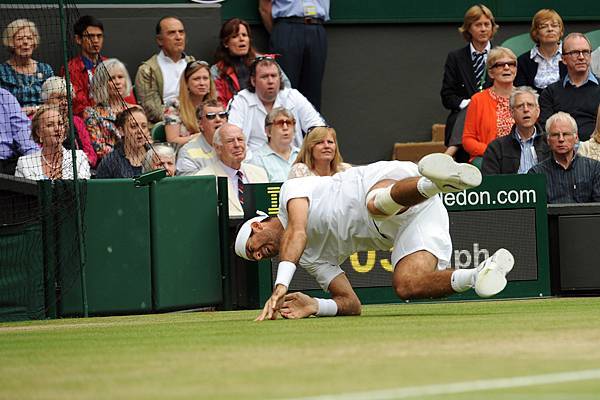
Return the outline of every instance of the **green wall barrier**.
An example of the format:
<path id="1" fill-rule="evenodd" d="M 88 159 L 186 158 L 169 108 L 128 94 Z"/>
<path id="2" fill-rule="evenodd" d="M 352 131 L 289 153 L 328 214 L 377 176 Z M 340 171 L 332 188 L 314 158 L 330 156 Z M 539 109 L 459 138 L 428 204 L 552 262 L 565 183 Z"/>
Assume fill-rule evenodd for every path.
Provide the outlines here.
<path id="1" fill-rule="evenodd" d="M 216 184 L 214 177 L 175 177 L 153 182 L 146 186 L 136 187 L 133 179 L 90 180 L 82 186 L 86 186 L 84 223 L 86 260 L 85 269 L 88 309 L 89 315 L 125 314 L 168 311 L 220 304 L 223 300 Z M 59 316 L 83 316 L 83 303 L 79 264 L 74 260 L 69 263 L 59 263 L 57 275 L 60 289 Z M 67 235 L 59 235 L 45 245 L 50 248 Z"/>
<path id="2" fill-rule="evenodd" d="M 45 318 L 45 291 L 44 268 L 41 243 L 41 223 L 37 223 L 14 230 L 8 231 L 3 229 L 0 233 L 0 276 L 0 321 L 8 321 Z"/>
<path id="3" fill-rule="evenodd" d="M 332 23 L 417 23 L 462 22 L 465 10 L 478 2 L 462 0 L 454 1 L 434 0 L 427 2 L 423 2 L 388 0 L 332 0 L 330 12 Z M 600 2 L 592 0 L 571 1 L 561 0 L 550 3 L 540 0 L 529 0 L 517 2 L 506 0 L 490 0 L 484 2 L 493 12 L 496 18 L 501 21 L 530 21 L 532 17 L 539 9 L 551 7 L 558 11 L 565 20 L 600 20 Z M 260 23 L 257 1 L 239 0 L 226 0 L 222 5 L 222 18 L 240 17 L 254 23 Z"/>
<path id="4" fill-rule="evenodd" d="M 108 179 L 106 180 L 89 180 L 86 185 L 86 195 L 84 220 L 87 300 L 88 298 L 89 315 L 139 313 L 152 311 L 151 284 L 150 238 L 149 207 L 149 187 L 136 188 L 131 179 Z M 82 290 L 80 279 L 80 271 L 78 263 L 60 265 L 59 281 L 61 289 L 60 316 L 83 316 Z"/>
<path id="5" fill-rule="evenodd" d="M 152 253 L 152 265 L 154 310 L 161 311 L 218 304 L 223 301 L 221 285 L 221 263 L 219 251 L 219 224 L 217 210 L 217 194 L 214 176 L 178 177 L 161 180 L 150 186 L 150 198 Z"/>

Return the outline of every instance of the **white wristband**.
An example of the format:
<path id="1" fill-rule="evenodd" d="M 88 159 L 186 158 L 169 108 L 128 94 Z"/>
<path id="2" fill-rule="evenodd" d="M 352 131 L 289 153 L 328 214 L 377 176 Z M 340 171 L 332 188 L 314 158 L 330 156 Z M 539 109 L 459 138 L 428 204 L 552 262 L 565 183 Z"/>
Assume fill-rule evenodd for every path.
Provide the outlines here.
<path id="1" fill-rule="evenodd" d="M 327 299 L 315 298 L 318 304 L 318 310 L 316 316 L 322 317 L 329 316 L 335 316 L 338 310 L 337 303 L 331 299 Z"/>
<path id="2" fill-rule="evenodd" d="M 275 288 L 279 284 L 281 284 L 288 288 L 293 276 L 296 269 L 296 265 L 289 261 L 280 261 L 278 265 L 277 275 L 276 280 L 274 286 Z"/>

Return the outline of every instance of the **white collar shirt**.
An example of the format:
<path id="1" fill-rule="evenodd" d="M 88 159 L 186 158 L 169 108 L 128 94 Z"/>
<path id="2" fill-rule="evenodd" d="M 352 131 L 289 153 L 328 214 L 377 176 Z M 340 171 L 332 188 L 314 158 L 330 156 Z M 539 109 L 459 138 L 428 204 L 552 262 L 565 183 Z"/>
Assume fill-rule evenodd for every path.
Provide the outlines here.
<path id="1" fill-rule="evenodd" d="M 245 89 L 236 94 L 230 104 L 229 122 L 241 128 L 246 138 L 247 147 L 251 153 L 267 143 L 267 138 L 264 125 L 267 112 L 262 102 L 256 94 Z M 325 125 L 325 121 L 308 100 L 297 89 L 284 88 L 278 94 L 273 107 L 284 107 L 291 112 L 296 121 L 294 140 L 292 144 L 297 147 L 301 147 L 303 139 L 303 132 L 314 126 L 321 126 Z"/>
<path id="2" fill-rule="evenodd" d="M 165 104 L 170 100 L 177 99 L 179 95 L 179 80 L 187 65 L 187 63 L 184 53 L 179 61 L 175 62 L 170 58 L 166 56 L 162 50 L 157 54 L 157 61 L 163 77 L 163 101 Z"/>

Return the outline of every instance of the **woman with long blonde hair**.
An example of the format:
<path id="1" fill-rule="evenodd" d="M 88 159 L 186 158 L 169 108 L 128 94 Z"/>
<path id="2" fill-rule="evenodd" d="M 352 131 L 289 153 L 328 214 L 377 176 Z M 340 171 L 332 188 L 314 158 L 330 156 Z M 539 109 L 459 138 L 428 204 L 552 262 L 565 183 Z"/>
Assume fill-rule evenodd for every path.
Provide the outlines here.
<path id="1" fill-rule="evenodd" d="M 167 142 L 176 144 L 181 146 L 185 144 L 196 137 L 200 134 L 199 119 L 197 113 L 197 108 L 206 100 L 217 98 L 216 90 L 214 82 L 210 74 L 210 65 L 204 61 L 195 60 L 188 63 L 180 79 L 179 97 L 167 102 L 164 113 L 165 129 Z"/>
<path id="2" fill-rule="evenodd" d="M 298 156 L 293 164 L 288 178 L 293 178 L 309 176 L 330 176 L 346 170 L 350 168 L 350 164 L 344 163 L 337 144 L 337 138 L 336 131 L 330 127 L 321 126 L 309 129 L 308 133 L 304 140 Z"/>

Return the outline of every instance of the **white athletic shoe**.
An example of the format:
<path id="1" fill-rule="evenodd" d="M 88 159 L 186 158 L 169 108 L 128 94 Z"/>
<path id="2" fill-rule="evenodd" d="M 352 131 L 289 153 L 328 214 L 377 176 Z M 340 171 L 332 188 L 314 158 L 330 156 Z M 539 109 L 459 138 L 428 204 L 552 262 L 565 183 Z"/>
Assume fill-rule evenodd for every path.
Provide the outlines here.
<path id="1" fill-rule="evenodd" d="M 433 153 L 424 157 L 419 161 L 418 166 L 419 173 L 429 179 L 443 192 L 456 192 L 479 186 L 482 180 L 482 175 L 478 168 L 473 165 L 464 163 L 458 163 L 449 155 L 442 153 Z"/>
<path id="2" fill-rule="evenodd" d="M 474 289 L 478 296 L 485 298 L 490 297 L 502 291 L 505 287 L 507 283 L 506 276 L 512 269 L 514 264 L 514 257 L 509 251 L 503 248 L 501 248 L 490 257 L 485 260 L 477 266 L 477 271 Z"/>

